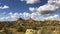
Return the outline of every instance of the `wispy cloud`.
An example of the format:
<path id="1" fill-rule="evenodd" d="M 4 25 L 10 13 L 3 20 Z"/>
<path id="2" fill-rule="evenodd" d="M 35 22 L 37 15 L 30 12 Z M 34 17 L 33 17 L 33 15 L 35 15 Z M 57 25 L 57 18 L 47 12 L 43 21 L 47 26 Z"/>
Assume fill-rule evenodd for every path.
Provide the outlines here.
<path id="1" fill-rule="evenodd" d="M 10 7 L 6 5 L 3 6 L 0 6 L 0 9 L 8 9 Z"/>
<path id="2" fill-rule="evenodd" d="M 39 0 L 20 0 L 22 1 L 26 1 L 27 4 L 32 4 L 39 3 L 41 1 Z"/>

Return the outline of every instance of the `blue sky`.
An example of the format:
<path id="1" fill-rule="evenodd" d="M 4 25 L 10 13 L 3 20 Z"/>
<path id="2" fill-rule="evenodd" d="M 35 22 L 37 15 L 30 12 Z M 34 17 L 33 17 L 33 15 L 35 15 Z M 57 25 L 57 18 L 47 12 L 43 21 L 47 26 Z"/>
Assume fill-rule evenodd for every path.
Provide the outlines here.
<path id="1" fill-rule="evenodd" d="M 38 7 L 47 3 L 47 0 L 41 0 L 41 2 L 34 4 L 26 4 L 25 0 L 24 2 L 22 2 L 19 0 L 0 0 L 0 6 L 2 6 L 6 5 L 10 7 L 9 9 L 3 10 L 0 9 L 1 12 L 29 12 L 29 13 L 31 12 L 27 9 L 30 7 Z"/>
<path id="2" fill-rule="evenodd" d="M 48 4 L 48 0 L 37 0 L 36 2 L 35 0 L 31 1 L 30 0 L 0 0 L 0 19 L 3 19 L 2 21 L 6 20 L 4 18 L 9 17 L 9 16 L 11 17 L 9 14 L 20 14 L 21 13 L 21 14 L 24 14 L 24 11 L 25 13 L 32 14 L 32 13 L 37 14 L 38 12 L 39 14 L 43 14 L 44 16 L 42 16 L 44 18 L 46 17 L 47 18 L 47 15 L 44 15 L 46 12 L 44 13 L 44 11 L 46 11 L 46 9 L 44 9 L 44 11 L 42 9 L 41 12 L 41 13 L 39 7 L 45 5 L 45 4 Z M 54 12 L 53 11 L 50 13 L 50 12 L 48 12 L 49 15 L 48 15 L 48 17 L 52 16 L 52 17 L 57 14 L 57 15 L 60 15 L 60 9 L 56 10 Z M 15 18 L 13 19 L 8 18 L 7 20 L 10 21 L 10 20 L 14 20 Z M 40 19 L 41 17 L 40 15 L 38 15 Z M 33 8 L 33 10 L 29 10 Z M 37 11 L 39 9 L 39 12 Z M 48 11 L 51 9 L 48 9 Z M 36 17 L 36 19 L 39 19 Z M 35 13 L 34 11 L 36 11 Z M 25 19 L 25 17 L 23 17 Z M 29 8 L 31 8 L 29 9 Z M 50 1 L 50 0 L 49 1 Z M 31 3 L 32 2 L 32 3 Z M 49 5 L 48 6 L 49 6 Z M 54 5 L 53 6 L 54 6 Z M 5 6 L 6 6 L 6 7 Z M 59 7 L 59 6 L 58 7 Z M 4 8 L 5 7 L 5 8 Z M 53 8 L 54 8 L 54 7 Z M 37 8 L 37 9 L 36 8 Z M 35 9 L 36 9 L 36 10 Z M 39 12 L 40 12 L 40 13 Z M 44 13 L 44 14 L 43 14 Z M 20 16 L 20 15 L 19 15 Z M 23 15 L 24 16 L 24 15 Z M 16 17 L 16 16 L 15 16 Z M 34 18 L 35 19 L 35 18 Z"/>

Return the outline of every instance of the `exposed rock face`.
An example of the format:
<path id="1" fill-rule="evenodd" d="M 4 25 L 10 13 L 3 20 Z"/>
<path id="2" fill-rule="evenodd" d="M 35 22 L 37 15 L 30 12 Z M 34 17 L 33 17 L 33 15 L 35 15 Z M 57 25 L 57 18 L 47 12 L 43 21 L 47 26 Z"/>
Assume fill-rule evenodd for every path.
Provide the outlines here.
<path id="1" fill-rule="evenodd" d="M 25 19 L 19 18 L 16 22 L 18 23 L 16 24 L 22 23 L 24 20 Z"/>
<path id="2" fill-rule="evenodd" d="M 32 23 L 36 21 L 34 20 L 30 18 L 31 19 L 26 20 L 30 23 Z"/>

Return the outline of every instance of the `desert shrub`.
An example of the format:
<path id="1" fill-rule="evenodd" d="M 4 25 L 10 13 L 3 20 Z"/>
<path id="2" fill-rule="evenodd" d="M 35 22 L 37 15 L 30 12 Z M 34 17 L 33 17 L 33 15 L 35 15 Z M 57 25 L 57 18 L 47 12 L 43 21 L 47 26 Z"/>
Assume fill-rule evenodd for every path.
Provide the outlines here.
<path id="1" fill-rule="evenodd" d="M 6 27 L 3 32 L 7 34 L 12 34 L 12 31 L 7 29 Z"/>
<path id="2" fill-rule="evenodd" d="M 0 30 L 2 30 L 2 26 L 0 26 Z"/>
<path id="3" fill-rule="evenodd" d="M 36 30 L 37 30 L 36 26 L 31 26 L 31 29 Z"/>
<path id="4" fill-rule="evenodd" d="M 4 34 L 4 32 L 0 32 L 0 34 Z"/>
<path id="5" fill-rule="evenodd" d="M 17 31 L 20 32 L 25 32 L 27 30 L 25 28 L 20 26 L 20 27 L 17 28 Z"/>

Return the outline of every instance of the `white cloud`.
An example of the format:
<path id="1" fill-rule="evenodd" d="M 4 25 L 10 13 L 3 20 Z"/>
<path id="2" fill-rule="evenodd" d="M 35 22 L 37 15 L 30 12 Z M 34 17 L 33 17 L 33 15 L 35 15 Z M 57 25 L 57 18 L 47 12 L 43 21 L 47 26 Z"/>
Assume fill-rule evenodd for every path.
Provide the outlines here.
<path id="1" fill-rule="evenodd" d="M 37 8 L 31 7 L 29 7 L 29 10 L 33 12 L 36 12 L 37 10 Z"/>
<path id="2" fill-rule="evenodd" d="M 17 20 L 19 18 L 25 19 L 26 20 L 30 18 L 30 14 L 25 12 L 23 13 L 14 13 L 10 12 L 9 14 L 9 18 L 12 20 Z"/>
<path id="3" fill-rule="evenodd" d="M 32 19 L 35 19 L 36 17 L 39 18 L 37 17 L 42 15 L 38 13 L 32 13 L 31 16 Z"/>
<path id="4" fill-rule="evenodd" d="M 5 21 L 4 18 L 0 18 L 0 21 Z"/>
<path id="5" fill-rule="evenodd" d="M 41 1 L 39 0 L 20 0 L 22 1 L 26 1 L 27 4 L 31 4 L 38 3 Z"/>
<path id="6" fill-rule="evenodd" d="M 7 14 L 9 15 L 5 17 L 1 17 L 0 20 L 1 21 L 15 21 L 20 18 L 24 19 L 25 20 L 32 18 L 34 20 L 40 21 L 41 20 L 49 20 L 47 19 L 52 20 L 59 20 L 60 18 L 59 19 L 60 16 L 56 14 L 57 15 L 45 17 L 43 17 L 47 15 L 42 15 L 38 13 L 32 13 L 30 14 L 25 12 L 23 13 L 13 13 L 11 12 Z"/>
<path id="7" fill-rule="evenodd" d="M 0 6 L 0 9 L 8 9 L 10 7 L 6 5 L 3 6 Z"/>
<path id="8" fill-rule="evenodd" d="M 48 14 L 53 12 L 60 7 L 53 5 L 47 4 L 42 6 L 38 7 L 40 8 L 36 8 L 30 7 L 29 10 L 33 12 L 37 12 L 41 14 Z"/>
<path id="9" fill-rule="evenodd" d="M 8 16 L 3 18 L 4 17 L 2 17 L 4 21 L 8 21 L 8 20 L 12 21 L 13 20 L 14 21 L 15 19 L 15 21 L 19 18 L 21 18 L 25 20 L 30 19 L 30 18 L 34 19 L 38 16 L 40 16 L 40 14 L 34 13 L 30 14 L 25 12 L 23 13 L 14 13 L 10 12 L 9 14 L 8 12 Z M 2 20 L 1 18 L 0 21 Z"/>
<path id="10" fill-rule="evenodd" d="M 30 18 L 30 14 L 25 12 L 23 13 L 21 18 L 25 19 L 26 20 Z"/>
<path id="11" fill-rule="evenodd" d="M 6 15 L 9 15 L 5 17 L 1 17 L 0 20 L 1 21 L 16 21 L 19 17 L 20 19 L 20 17 L 19 13 L 13 13 L 11 12 Z"/>
<path id="12" fill-rule="evenodd" d="M 59 0 L 54 1 L 52 0 L 48 0 L 48 3 L 44 5 L 37 8 L 31 7 L 29 7 L 29 10 L 33 12 L 37 12 L 41 14 L 41 15 L 46 14 L 47 14 L 51 13 L 60 8 L 60 0 L 58 1 Z"/>
<path id="13" fill-rule="evenodd" d="M 9 16 L 2 18 L 0 18 L 1 21 L 4 20 L 2 21 L 6 20 L 5 21 L 10 19 L 12 21 L 13 20 L 17 20 L 18 18 L 22 18 L 26 20 L 27 19 L 32 18 L 34 20 L 60 20 L 60 16 L 56 14 L 53 16 L 43 17 L 45 16 L 43 15 L 47 16 L 46 15 L 51 13 L 54 12 L 56 12 L 54 11 L 60 8 L 60 0 L 56 1 L 58 0 L 54 1 L 56 0 L 52 1 L 54 0 L 48 0 L 48 3 L 42 6 L 36 8 L 32 7 L 31 7 L 28 9 L 34 13 L 32 13 L 30 14 L 25 12 L 23 13 L 13 13 L 11 12 L 8 14 Z M 28 4 L 34 4 L 36 0 L 23 0 L 21 1 L 26 1 Z M 6 6 L 2 7 L 0 7 L 0 9 L 3 8 L 1 9 L 6 9 Z M 7 8 L 9 8 L 8 5 Z M 39 0 L 37 0 L 37 1 L 38 1 Z M 30 3 L 30 2 L 31 2 L 32 3 Z"/>
<path id="14" fill-rule="evenodd" d="M 9 14 L 10 18 L 15 18 L 13 19 L 17 18 L 16 19 L 20 17 L 19 13 L 14 13 L 10 12 Z"/>
<path id="15" fill-rule="evenodd" d="M 50 16 L 44 19 L 47 20 L 60 20 L 60 16 L 56 14 L 54 16 Z"/>
<path id="16" fill-rule="evenodd" d="M 46 4 L 47 5 L 40 6 L 38 9 L 38 11 L 49 11 L 47 10 L 52 11 L 53 11 L 57 9 L 58 8 L 60 7 L 54 5 Z"/>
<path id="17" fill-rule="evenodd" d="M 35 16 L 33 17 L 34 20 L 36 20 L 36 21 L 44 21 L 44 20 L 60 20 L 60 16 L 56 14 L 52 16 L 47 16 L 45 15 L 45 16 Z M 45 16 L 46 16 L 46 17 Z M 34 17 L 35 17 L 35 18 Z"/>
<path id="18" fill-rule="evenodd" d="M 48 4 L 54 4 L 59 6 L 60 4 L 60 0 L 48 0 Z"/>

